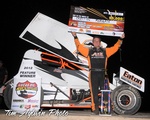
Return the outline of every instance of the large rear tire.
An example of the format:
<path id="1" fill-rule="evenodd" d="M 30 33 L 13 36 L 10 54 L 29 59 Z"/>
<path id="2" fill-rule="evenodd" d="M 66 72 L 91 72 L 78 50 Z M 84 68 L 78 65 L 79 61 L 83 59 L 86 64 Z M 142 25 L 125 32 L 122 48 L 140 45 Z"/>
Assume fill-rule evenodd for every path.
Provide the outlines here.
<path id="1" fill-rule="evenodd" d="M 113 103 L 113 108 L 115 113 L 125 115 L 130 115 L 134 114 L 138 111 L 141 106 L 141 96 L 138 90 L 132 87 L 133 86 L 126 85 L 123 85 L 119 86 L 113 90 L 111 94 L 111 98 Z"/>
<path id="2" fill-rule="evenodd" d="M 6 105 L 7 108 L 10 109 L 11 109 L 11 104 L 12 100 L 11 102 L 12 98 L 13 86 L 12 85 L 14 84 L 10 83 L 12 84 L 8 84 L 5 89 L 4 92 L 4 101 Z"/>

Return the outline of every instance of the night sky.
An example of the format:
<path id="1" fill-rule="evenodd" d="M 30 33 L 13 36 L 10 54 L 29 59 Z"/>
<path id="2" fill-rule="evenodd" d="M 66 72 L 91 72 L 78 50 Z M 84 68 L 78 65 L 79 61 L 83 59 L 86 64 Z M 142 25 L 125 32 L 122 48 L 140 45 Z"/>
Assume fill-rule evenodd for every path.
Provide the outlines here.
<path id="1" fill-rule="evenodd" d="M 65 24 L 68 24 L 70 8 L 71 5 L 77 6 L 90 7 L 97 9 L 103 9 L 118 10 L 125 11 L 125 27 L 124 31 L 126 36 L 123 42 L 121 49 L 121 55 L 119 51 L 109 59 L 108 64 L 108 69 L 109 77 L 111 78 L 113 71 L 114 73 L 118 72 L 120 66 L 121 66 L 144 78 L 145 80 L 145 93 L 140 92 L 142 97 L 142 102 L 141 111 L 150 111 L 146 106 L 150 105 L 149 101 L 148 96 L 150 96 L 150 77 L 149 68 L 150 54 L 149 45 L 150 37 L 147 37 L 150 35 L 149 31 L 150 25 L 149 18 L 150 4 L 144 0 L 85 0 L 13 0 L 11 1 L 3 1 L 0 8 L 1 12 L 0 25 L 1 34 L 0 53 L 0 59 L 3 60 L 5 67 L 7 67 L 9 74 L 9 79 L 16 75 L 19 69 L 20 64 L 23 56 L 25 52 L 29 49 L 33 49 L 37 47 L 19 38 L 19 36 L 25 28 L 37 13 L 40 12 L 61 22 Z M 117 38 L 112 37 L 108 37 L 102 36 L 103 41 L 110 45 L 116 42 Z M 121 62 L 120 60 L 121 57 Z"/>

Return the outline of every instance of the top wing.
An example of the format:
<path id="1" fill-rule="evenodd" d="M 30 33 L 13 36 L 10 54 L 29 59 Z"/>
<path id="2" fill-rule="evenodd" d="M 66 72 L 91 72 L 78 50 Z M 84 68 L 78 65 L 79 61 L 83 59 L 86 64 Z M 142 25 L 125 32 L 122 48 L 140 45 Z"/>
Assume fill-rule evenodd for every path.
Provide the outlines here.
<path id="1" fill-rule="evenodd" d="M 88 65 L 86 58 L 85 58 L 82 56 L 81 55 L 77 56 L 75 42 L 74 44 L 74 39 L 71 33 L 69 32 L 68 31 L 68 26 L 56 20 L 41 13 L 37 13 L 35 17 L 33 19 L 24 30 L 20 35 L 19 38 L 20 38 L 45 50 L 61 57 L 71 62 L 74 62 L 79 64 Z M 81 43 L 84 44 L 87 48 L 87 43 L 88 43 L 93 40 L 92 39 L 93 37 L 89 35 L 85 34 L 81 34 L 77 33 L 77 35 Z M 105 47 L 108 45 L 102 41 L 102 46 Z M 80 58 L 80 62 L 79 60 Z"/>

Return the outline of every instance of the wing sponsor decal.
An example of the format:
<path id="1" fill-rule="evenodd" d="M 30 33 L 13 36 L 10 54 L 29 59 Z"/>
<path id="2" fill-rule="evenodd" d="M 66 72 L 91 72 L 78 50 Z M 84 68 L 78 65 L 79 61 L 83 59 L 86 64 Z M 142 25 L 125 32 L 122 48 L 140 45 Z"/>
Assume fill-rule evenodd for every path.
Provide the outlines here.
<path id="1" fill-rule="evenodd" d="M 141 77 L 133 73 L 132 72 L 125 69 L 121 67 L 120 70 L 120 79 L 128 84 L 129 84 L 134 87 L 144 92 L 144 88 L 145 80 Z"/>
<path id="2" fill-rule="evenodd" d="M 141 88 L 142 82 L 143 81 L 137 78 L 133 75 L 131 75 L 128 71 L 124 71 L 124 73 L 122 77 L 121 78 L 125 80 L 130 83 L 131 83 L 139 88 Z"/>

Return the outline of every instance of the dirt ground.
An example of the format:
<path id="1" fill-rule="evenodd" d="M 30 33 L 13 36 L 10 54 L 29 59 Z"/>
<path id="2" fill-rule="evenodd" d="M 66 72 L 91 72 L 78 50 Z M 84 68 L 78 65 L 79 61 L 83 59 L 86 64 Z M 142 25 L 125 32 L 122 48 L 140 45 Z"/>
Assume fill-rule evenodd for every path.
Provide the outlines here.
<path id="1" fill-rule="evenodd" d="M 0 120 L 27 120 L 25 119 L 32 120 L 101 120 L 99 119 L 104 120 L 150 120 L 150 113 L 138 113 L 134 115 L 118 115 L 114 114 L 110 115 L 91 115 L 91 113 L 89 112 L 83 111 L 85 112 L 79 111 L 66 111 L 66 113 L 58 114 L 50 114 L 50 111 L 46 110 L 47 111 L 43 111 L 39 114 L 24 114 L 26 113 L 22 114 L 18 114 L 17 112 L 17 114 L 13 112 L 9 112 L 4 110 L 0 110 Z"/>
<path id="2" fill-rule="evenodd" d="M 0 117 L 1 120 L 14 120 L 12 119 L 19 120 L 24 120 L 28 119 L 35 120 L 101 120 L 99 119 L 104 120 L 150 120 L 150 118 L 132 118 L 120 116 L 91 116 L 93 115 L 89 116 L 80 116 L 74 115 L 62 116 L 58 116 L 50 115 L 52 116 L 47 115 L 43 116 L 37 116 L 29 117 L 29 118 L 26 116 L 18 117 L 20 116 L 7 116 L 3 114 L 1 114 Z"/>

